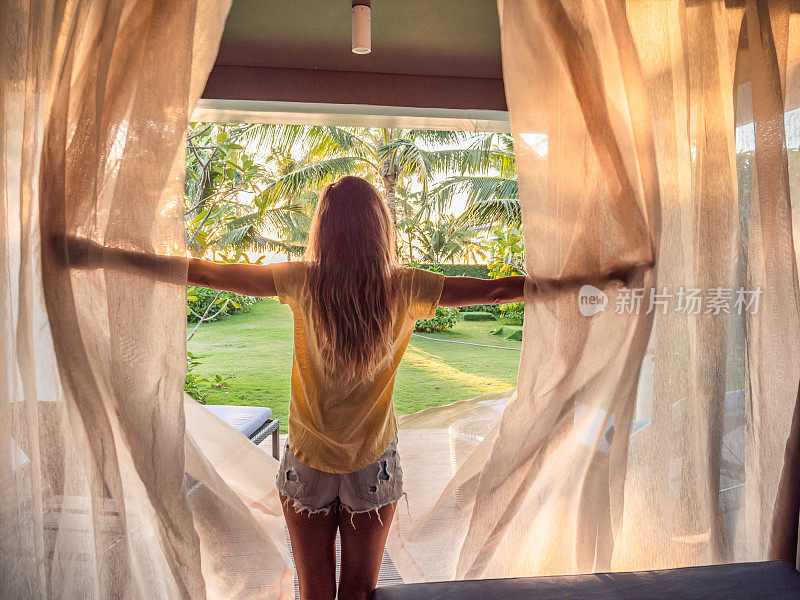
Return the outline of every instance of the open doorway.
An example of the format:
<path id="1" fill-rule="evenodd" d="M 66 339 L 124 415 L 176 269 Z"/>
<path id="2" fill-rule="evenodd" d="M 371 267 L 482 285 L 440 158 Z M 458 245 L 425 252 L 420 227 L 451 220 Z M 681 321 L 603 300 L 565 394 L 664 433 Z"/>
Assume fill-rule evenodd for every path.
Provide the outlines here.
<path id="1" fill-rule="evenodd" d="M 366 126 L 227 123 L 196 121 L 189 126 L 184 200 L 187 246 L 192 255 L 219 261 L 265 263 L 302 259 L 310 220 L 321 188 L 348 173 L 363 176 L 384 193 L 395 223 L 398 262 L 450 275 L 489 278 L 524 274 L 524 259 L 513 147 L 510 133 Z M 188 291 L 187 324 L 189 372 L 185 389 L 203 404 L 268 408 L 286 433 L 292 353 L 292 312 L 275 299 L 259 299 L 191 286 Z M 398 372 L 394 398 L 399 416 L 515 387 L 521 347 L 523 311 L 520 303 L 454 308 L 439 307 L 433 319 L 419 321 Z"/>

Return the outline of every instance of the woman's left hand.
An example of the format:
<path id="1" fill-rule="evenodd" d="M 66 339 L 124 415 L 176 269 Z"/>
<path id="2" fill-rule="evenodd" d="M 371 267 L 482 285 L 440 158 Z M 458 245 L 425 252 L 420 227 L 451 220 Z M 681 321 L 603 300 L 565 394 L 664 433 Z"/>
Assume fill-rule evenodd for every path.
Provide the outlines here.
<path id="1" fill-rule="evenodd" d="M 54 245 L 59 245 L 63 241 L 66 246 L 66 253 L 67 265 L 74 268 L 87 269 L 96 269 L 103 265 L 103 261 L 104 247 L 87 238 L 82 238 L 74 236 L 54 236 Z"/>

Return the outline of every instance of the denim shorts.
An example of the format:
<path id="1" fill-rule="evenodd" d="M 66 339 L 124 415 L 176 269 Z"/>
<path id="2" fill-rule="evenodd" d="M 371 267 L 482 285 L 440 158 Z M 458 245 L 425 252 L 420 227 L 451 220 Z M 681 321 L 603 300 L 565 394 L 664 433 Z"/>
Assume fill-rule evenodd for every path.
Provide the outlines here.
<path id="1" fill-rule="evenodd" d="M 343 474 L 323 472 L 306 465 L 297 459 L 287 445 L 280 463 L 276 480 L 278 491 L 290 501 L 296 512 L 307 511 L 311 513 L 327 513 L 334 509 L 346 510 L 351 513 L 369 512 L 396 501 L 403 495 L 402 472 L 397 451 L 397 439 L 396 435 L 387 449 L 376 461 L 357 471 Z"/>

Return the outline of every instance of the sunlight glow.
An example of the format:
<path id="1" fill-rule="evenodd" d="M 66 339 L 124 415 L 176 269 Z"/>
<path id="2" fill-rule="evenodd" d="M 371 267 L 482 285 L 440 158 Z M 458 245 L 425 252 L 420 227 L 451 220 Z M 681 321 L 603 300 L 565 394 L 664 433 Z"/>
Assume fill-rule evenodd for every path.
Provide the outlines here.
<path id="1" fill-rule="evenodd" d="M 447 379 L 481 389 L 483 393 L 507 390 L 511 385 L 506 382 L 497 379 L 485 377 L 460 370 L 444 362 L 434 355 L 409 345 L 404 355 L 404 362 L 411 366 L 435 373 L 438 379 Z"/>
<path id="2" fill-rule="evenodd" d="M 548 152 L 548 137 L 546 134 L 538 133 L 521 133 L 520 136 L 525 144 L 540 157 L 546 156 Z"/>

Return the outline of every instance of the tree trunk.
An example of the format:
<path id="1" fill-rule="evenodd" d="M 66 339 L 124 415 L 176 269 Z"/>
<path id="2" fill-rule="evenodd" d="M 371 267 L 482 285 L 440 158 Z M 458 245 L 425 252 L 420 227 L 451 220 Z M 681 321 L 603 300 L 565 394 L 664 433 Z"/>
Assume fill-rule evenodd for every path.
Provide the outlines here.
<path id="1" fill-rule="evenodd" d="M 397 227 L 396 202 L 396 197 L 395 192 L 397 177 L 397 173 L 393 171 L 389 171 L 389 165 L 383 163 L 381 170 L 381 174 L 385 191 L 387 204 L 392 217 L 393 224 Z"/>
<path id="2" fill-rule="evenodd" d="M 396 250 L 398 246 L 398 238 L 395 189 L 398 176 L 398 172 L 388 162 L 384 162 L 381 166 L 380 173 L 382 179 L 385 192 L 387 205 L 391 216 L 394 227 L 395 243 Z"/>

